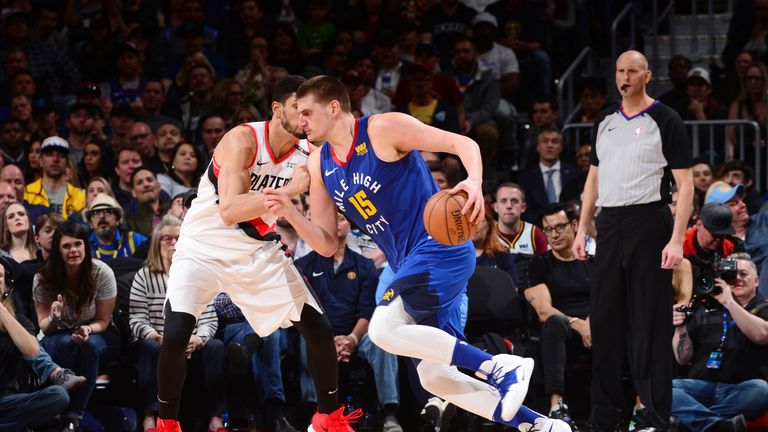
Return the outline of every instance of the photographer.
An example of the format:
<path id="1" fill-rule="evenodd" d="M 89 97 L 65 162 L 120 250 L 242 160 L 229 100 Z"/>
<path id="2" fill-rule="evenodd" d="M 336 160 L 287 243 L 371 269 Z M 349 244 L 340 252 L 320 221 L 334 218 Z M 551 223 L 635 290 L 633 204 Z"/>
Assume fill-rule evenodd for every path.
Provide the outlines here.
<path id="1" fill-rule="evenodd" d="M 757 292 L 758 282 L 757 269 L 747 253 L 735 253 L 728 258 L 736 262 L 736 271 L 725 273 L 720 277 L 715 278 L 715 287 L 711 295 L 721 307 L 717 308 L 699 307 L 689 317 L 677 307 L 673 312 L 673 324 L 675 328 L 673 339 L 673 351 L 677 362 L 682 365 L 690 364 L 688 379 L 674 379 L 673 384 L 672 414 L 694 432 L 742 431 L 746 429 L 745 420 L 757 417 L 768 409 L 768 382 L 764 381 L 768 373 L 768 304 Z"/>
<path id="2" fill-rule="evenodd" d="M 732 214 L 729 208 L 725 204 L 710 203 L 703 207 L 695 226 L 686 231 L 683 244 L 683 251 L 684 257 L 689 259 L 695 268 L 699 269 L 706 263 L 715 261 L 715 255 L 726 257 L 735 252 L 744 252 L 730 237 L 735 232 L 732 223 Z"/>

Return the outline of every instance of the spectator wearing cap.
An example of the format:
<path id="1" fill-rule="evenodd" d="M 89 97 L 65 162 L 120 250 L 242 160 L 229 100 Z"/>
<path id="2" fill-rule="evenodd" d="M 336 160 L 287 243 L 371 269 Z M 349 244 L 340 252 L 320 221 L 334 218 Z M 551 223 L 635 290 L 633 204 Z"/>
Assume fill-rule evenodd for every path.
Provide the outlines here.
<path id="1" fill-rule="evenodd" d="M 81 104 L 89 104 L 95 106 L 100 106 L 101 102 L 101 90 L 98 83 L 91 81 L 86 81 L 79 84 L 75 93 L 76 99 L 76 103 Z"/>
<path id="2" fill-rule="evenodd" d="M 688 72 L 686 82 L 686 92 L 687 98 L 682 106 L 674 107 L 678 112 L 683 120 L 694 120 L 725 119 L 727 115 L 726 109 L 716 100 L 712 96 L 712 89 L 709 71 L 702 67 L 695 67 Z"/>
<path id="3" fill-rule="evenodd" d="M 154 229 L 161 221 L 171 204 L 171 200 L 167 193 L 163 192 L 155 174 L 147 168 L 142 167 L 135 171 L 131 178 L 131 186 L 133 191 L 133 195 L 138 201 L 137 209 L 126 212 L 125 223 L 126 228 L 140 233 L 148 237 L 152 235 Z"/>
<path id="4" fill-rule="evenodd" d="M 494 118 L 500 103 L 500 87 L 498 79 L 494 78 L 492 71 L 481 64 L 479 60 L 478 53 L 474 40 L 466 36 L 457 38 L 454 48 L 453 68 L 450 72 L 465 97 L 463 106 L 465 115 L 464 125 L 460 125 L 462 133 L 474 139 L 480 147 L 482 155 L 485 174 L 492 175 L 495 169 L 495 159 L 499 142 L 499 130 Z"/>
<path id="5" fill-rule="evenodd" d="M 703 206 L 695 226 L 686 231 L 683 244 L 683 256 L 690 260 L 694 268 L 694 275 L 704 262 L 713 262 L 716 254 L 722 259 L 735 252 L 743 252 L 743 247 L 735 243 L 730 237 L 735 233 L 732 223 L 732 213 L 726 205 L 714 203 Z"/>
<path id="6" fill-rule="evenodd" d="M 58 51 L 54 45 L 32 38 L 30 30 L 31 18 L 27 13 L 16 10 L 9 10 L 4 14 L 3 27 L 5 43 L 0 48 L 0 58 L 5 58 L 6 52 L 12 48 L 19 48 L 25 52 L 28 61 L 30 73 L 45 91 L 40 92 L 56 98 L 72 94 L 76 84 L 80 82 L 80 72 L 69 59 L 64 51 Z"/>
<path id="7" fill-rule="evenodd" d="M 464 35 L 467 31 L 471 29 L 472 20 L 477 12 L 460 2 L 447 0 L 442 0 L 429 8 L 421 18 L 421 26 L 422 40 L 431 37 L 437 48 L 441 63 L 445 66 L 449 65 L 453 57 L 453 49 L 458 38 Z"/>
<path id="8" fill-rule="evenodd" d="M 43 177 L 27 185 L 25 189 L 24 200 L 29 212 L 31 220 L 36 220 L 40 215 L 53 212 L 61 214 L 65 219 L 72 213 L 84 209 L 86 200 L 84 192 L 67 181 L 65 172 L 68 165 L 69 145 L 65 139 L 55 136 L 44 139 L 41 148 L 41 162 L 43 169 Z"/>
<path id="9" fill-rule="evenodd" d="M 107 94 L 114 105 L 123 104 L 140 107 L 140 93 L 144 82 L 142 62 L 142 53 L 136 46 L 129 42 L 118 45 L 115 62 L 117 72 L 117 76 L 113 79 L 106 82 L 102 83 L 102 92 Z"/>
<path id="10" fill-rule="evenodd" d="M 410 86 L 410 91 L 411 99 L 397 109 L 400 111 L 409 114 L 424 123 L 440 129 L 456 133 L 460 133 L 460 128 L 457 111 L 454 106 L 437 98 L 435 92 L 432 91 L 432 72 L 420 64 L 415 64 L 408 69 L 407 81 Z"/>
<path id="11" fill-rule="evenodd" d="M 113 107 L 109 115 L 109 119 L 112 132 L 112 136 L 109 144 L 115 149 L 122 147 L 130 143 L 130 131 L 135 121 L 135 114 L 133 109 L 130 105 L 124 104 L 118 104 Z"/>
<path id="12" fill-rule="evenodd" d="M 755 189 L 753 171 L 750 166 L 739 160 L 732 160 L 725 163 L 722 167 L 722 179 L 734 188 L 738 185 L 743 185 L 746 189 L 746 193 L 742 198 L 747 207 L 747 211 L 751 215 L 758 213 L 766 202 L 760 193 Z"/>
<path id="13" fill-rule="evenodd" d="M 473 32 L 479 56 L 480 63 L 493 71 L 494 77 L 500 81 L 502 98 L 512 101 L 518 90 L 520 74 L 518 59 L 513 50 L 496 42 L 498 34 L 498 20 L 488 12 L 477 13 L 473 20 Z"/>
<path id="14" fill-rule="evenodd" d="M 70 157 L 76 165 L 83 158 L 85 146 L 92 140 L 94 119 L 94 106 L 87 103 L 76 103 L 70 110 L 66 122 L 67 128 L 69 132 L 66 138 L 70 146 Z"/>
<path id="15" fill-rule="evenodd" d="M 25 144 L 23 126 L 19 119 L 9 118 L 4 121 L 0 126 L 0 140 L 3 164 L 14 164 L 19 165 L 24 170 L 27 165 L 27 158 L 24 150 Z"/>
<path id="16" fill-rule="evenodd" d="M 93 258 L 104 261 L 133 256 L 141 244 L 147 240 L 146 236 L 133 231 L 121 229 L 123 210 L 114 198 L 106 194 L 98 194 L 93 201 L 85 214 L 91 230 L 89 240 Z"/>
<path id="17" fill-rule="evenodd" d="M 712 184 L 707 192 L 705 202 L 726 204 L 732 211 L 732 221 L 735 232 L 735 236 L 744 242 L 744 248 L 750 255 L 758 270 L 760 276 L 759 291 L 761 295 L 768 295 L 768 258 L 768 221 L 768 212 L 758 212 L 750 217 L 743 201 L 746 191 L 745 185 L 739 184 L 733 187 L 721 180 Z"/>
<path id="18" fill-rule="evenodd" d="M 748 223 L 749 217 L 746 205 L 743 200 L 746 195 L 746 186 L 739 184 L 733 186 L 723 181 L 718 181 L 710 185 L 705 196 L 704 204 L 715 203 L 727 205 L 731 209 L 733 217 L 732 221 L 735 231 L 735 237 L 743 241 L 746 237 L 746 228 Z"/>

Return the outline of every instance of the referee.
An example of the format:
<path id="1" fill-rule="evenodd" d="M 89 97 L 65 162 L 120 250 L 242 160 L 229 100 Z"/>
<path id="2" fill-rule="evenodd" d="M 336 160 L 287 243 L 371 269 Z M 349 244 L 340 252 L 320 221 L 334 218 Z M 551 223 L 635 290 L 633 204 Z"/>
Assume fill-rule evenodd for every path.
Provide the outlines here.
<path id="1" fill-rule="evenodd" d="M 672 380 L 672 269 L 681 261 L 683 237 L 692 208 L 693 192 L 690 149 L 685 128 L 678 113 L 647 95 L 646 87 L 652 76 L 645 56 L 638 51 L 625 51 L 617 59 L 615 81 L 622 98 L 621 104 L 608 107 L 598 114 L 592 131 L 594 142 L 591 153 L 591 165 L 584 189 L 582 213 L 573 250 L 577 259 L 586 259 L 585 234 L 593 219 L 596 205 L 603 209 L 596 221 L 597 243 L 590 317 L 593 347 L 592 422 L 602 430 L 614 430 L 620 421 L 624 397 L 621 384 L 622 370 L 626 354 L 637 392 L 646 408 L 644 418 L 638 428 L 667 429 L 671 410 Z M 671 182 L 673 177 L 679 191 L 678 204 L 674 224 L 667 204 L 671 199 Z"/>

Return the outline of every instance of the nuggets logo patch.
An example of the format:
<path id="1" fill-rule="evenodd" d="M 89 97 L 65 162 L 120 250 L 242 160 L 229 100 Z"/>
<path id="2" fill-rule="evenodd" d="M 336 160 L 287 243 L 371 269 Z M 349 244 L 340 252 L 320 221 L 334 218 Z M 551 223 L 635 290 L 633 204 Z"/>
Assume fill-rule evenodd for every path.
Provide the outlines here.
<path id="1" fill-rule="evenodd" d="M 367 153 L 367 144 L 364 142 L 359 145 L 355 147 L 356 154 L 359 156 L 361 156 Z"/>
<path id="2" fill-rule="evenodd" d="M 382 300 L 387 301 L 393 300 L 392 299 L 394 295 L 394 291 L 391 287 L 384 292 L 382 296 Z"/>
<path id="3" fill-rule="evenodd" d="M 355 272 L 353 271 L 351 271 L 347 273 L 347 277 L 349 280 L 353 280 L 356 279 L 357 276 Z"/>

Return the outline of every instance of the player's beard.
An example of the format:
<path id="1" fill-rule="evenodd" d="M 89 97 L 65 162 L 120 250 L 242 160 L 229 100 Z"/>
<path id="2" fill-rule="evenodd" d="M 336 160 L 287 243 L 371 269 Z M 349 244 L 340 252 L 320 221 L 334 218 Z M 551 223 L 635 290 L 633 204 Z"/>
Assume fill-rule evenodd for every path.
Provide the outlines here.
<path id="1" fill-rule="evenodd" d="M 281 117 L 281 126 L 287 131 L 299 139 L 306 139 L 307 137 L 303 130 L 299 129 L 298 123 L 294 128 L 285 117 Z"/>

